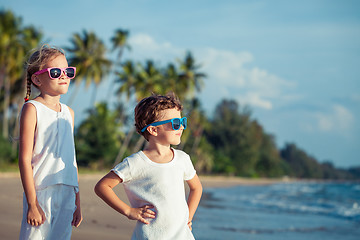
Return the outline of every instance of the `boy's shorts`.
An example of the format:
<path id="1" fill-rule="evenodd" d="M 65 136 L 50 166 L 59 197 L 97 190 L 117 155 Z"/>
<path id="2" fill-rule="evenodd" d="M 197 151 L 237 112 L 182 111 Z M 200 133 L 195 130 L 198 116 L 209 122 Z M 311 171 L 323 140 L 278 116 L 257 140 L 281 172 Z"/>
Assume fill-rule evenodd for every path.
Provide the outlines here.
<path id="1" fill-rule="evenodd" d="M 75 191 L 76 191 L 75 187 L 61 184 L 57 184 L 38 191 L 36 191 L 37 200 L 45 215 L 46 219 L 42 225 L 38 226 L 33 226 L 27 223 L 27 218 L 28 206 L 25 193 L 23 197 L 23 216 L 19 239 L 63 239 L 61 240 L 71 239 L 73 214 L 76 208 L 75 201 L 76 196 Z"/>

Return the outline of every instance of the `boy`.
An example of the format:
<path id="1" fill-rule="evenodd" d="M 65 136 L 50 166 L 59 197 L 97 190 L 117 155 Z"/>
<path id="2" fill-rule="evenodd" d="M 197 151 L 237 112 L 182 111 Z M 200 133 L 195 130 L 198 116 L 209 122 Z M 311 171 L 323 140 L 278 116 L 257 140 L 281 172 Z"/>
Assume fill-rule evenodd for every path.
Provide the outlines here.
<path id="1" fill-rule="evenodd" d="M 190 159 L 189 155 L 182 151 L 173 149 L 170 145 L 178 145 L 183 131 L 187 125 L 186 118 L 181 118 L 182 104 L 171 94 L 165 96 L 153 95 L 140 101 L 135 109 L 135 125 L 138 133 L 142 135 L 148 142 L 146 149 L 138 152 L 126 158 L 99 181 L 95 187 L 96 194 L 115 210 L 133 220 L 137 220 L 137 224 L 131 239 L 194 239 L 191 229 L 192 220 L 202 195 L 202 186 Z M 131 204 L 131 208 L 118 198 L 113 189 L 118 183 L 123 183 L 127 195 Z M 190 190 L 187 202 L 185 196 L 184 179 L 187 183 Z"/>

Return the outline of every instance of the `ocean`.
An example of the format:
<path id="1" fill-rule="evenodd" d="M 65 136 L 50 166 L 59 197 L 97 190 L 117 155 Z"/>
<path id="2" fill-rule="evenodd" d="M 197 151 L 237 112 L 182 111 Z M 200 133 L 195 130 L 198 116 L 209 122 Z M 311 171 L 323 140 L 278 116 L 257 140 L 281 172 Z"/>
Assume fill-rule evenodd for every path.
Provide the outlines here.
<path id="1" fill-rule="evenodd" d="M 285 183 L 263 186 L 239 186 L 227 188 L 210 188 L 204 190 L 204 194 L 193 221 L 193 232 L 196 240 L 229 240 L 234 239 L 279 240 L 283 239 L 290 240 L 356 240 L 360 240 L 360 183 L 321 183 L 298 182 L 294 183 Z"/>

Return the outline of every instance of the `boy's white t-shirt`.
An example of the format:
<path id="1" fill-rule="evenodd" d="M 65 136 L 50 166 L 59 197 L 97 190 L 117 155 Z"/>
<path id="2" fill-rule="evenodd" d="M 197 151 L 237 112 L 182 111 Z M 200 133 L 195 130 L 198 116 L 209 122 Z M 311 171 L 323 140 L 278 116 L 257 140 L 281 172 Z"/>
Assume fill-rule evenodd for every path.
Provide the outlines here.
<path id="1" fill-rule="evenodd" d="M 156 163 L 152 161 L 141 151 L 138 152 L 126 158 L 111 170 L 121 178 L 126 192 L 132 207 L 137 208 L 146 205 L 153 205 L 155 209 L 151 209 L 156 213 L 156 219 L 147 219 L 151 223 L 147 225 L 138 221 L 131 239 L 155 239 L 159 240 L 178 239 L 194 239 L 193 235 L 187 224 L 189 216 L 189 211 L 186 199 L 184 185 L 184 181 L 192 179 L 196 173 L 188 154 L 179 150 L 172 149 L 174 153 L 174 157 L 171 162 L 163 164 Z"/>
<path id="2" fill-rule="evenodd" d="M 77 166 L 75 154 L 75 149 L 73 133 L 73 120 L 69 109 L 66 105 L 61 103 L 61 111 L 57 112 L 49 108 L 43 104 L 34 100 L 32 100 L 25 103 L 34 105 L 36 109 L 37 122 L 34 137 L 34 141 L 33 154 L 31 163 L 33 170 L 34 181 L 36 190 L 40 190 L 52 185 L 61 184 L 72 186 L 74 186 L 78 192 Z"/>

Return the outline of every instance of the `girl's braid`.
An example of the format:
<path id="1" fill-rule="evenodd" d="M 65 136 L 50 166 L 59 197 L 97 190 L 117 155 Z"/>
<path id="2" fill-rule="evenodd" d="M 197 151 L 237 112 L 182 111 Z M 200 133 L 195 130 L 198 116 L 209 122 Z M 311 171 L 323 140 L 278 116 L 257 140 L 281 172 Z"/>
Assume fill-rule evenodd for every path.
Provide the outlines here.
<path id="1" fill-rule="evenodd" d="M 24 99 L 26 103 L 29 99 L 31 94 L 31 78 L 29 75 L 26 80 L 27 81 L 26 92 L 26 97 Z"/>

